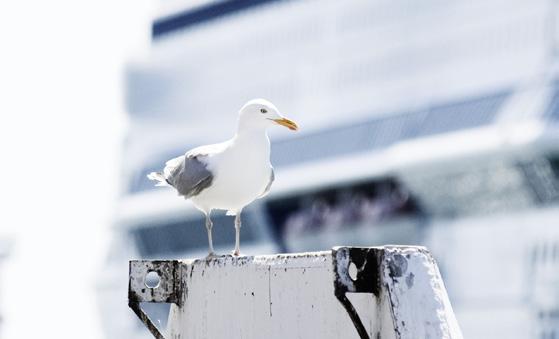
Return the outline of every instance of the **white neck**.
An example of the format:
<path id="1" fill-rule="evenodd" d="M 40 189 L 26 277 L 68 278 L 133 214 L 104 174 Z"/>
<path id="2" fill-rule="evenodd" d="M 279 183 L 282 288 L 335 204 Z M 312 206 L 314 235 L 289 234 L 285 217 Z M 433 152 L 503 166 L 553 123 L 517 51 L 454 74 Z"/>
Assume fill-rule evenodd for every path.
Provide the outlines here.
<path id="1" fill-rule="evenodd" d="M 264 156 L 269 159 L 270 153 L 270 141 L 268 137 L 266 129 L 248 129 L 250 130 L 243 129 L 245 130 L 238 131 L 233 138 L 234 142 L 237 146 L 242 144 L 249 145 L 251 149 L 256 150 L 260 150 L 260 154 Z"/>
<path id="2" fill-rule="evenodd" d="M 266 129 L 257 128 L 259 129 L 241 129 L 237 131 L 234 138 L 240 140 L 250 140 L 255 141 L 259 139 L 264 139 L 269 140 Z"/>

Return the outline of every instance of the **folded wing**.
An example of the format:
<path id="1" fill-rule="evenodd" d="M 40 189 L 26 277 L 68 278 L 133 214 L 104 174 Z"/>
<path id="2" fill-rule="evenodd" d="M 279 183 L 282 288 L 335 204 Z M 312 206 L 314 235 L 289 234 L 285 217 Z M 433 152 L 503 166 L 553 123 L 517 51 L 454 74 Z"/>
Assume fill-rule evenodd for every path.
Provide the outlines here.
<path id="1" fill-rule="evenodd" d="M 149 179 L 158 181 L 158 185 L 167 184 L 175 188 L 179 194 L 187 198 L 197 195 L 202 191 L 211 185 L 214 177 L 212 172 L 208 169 L 207 162 L 208 155 L 203 152 L 195 152 L 195 149 L 182 156 L 177 157 L 167 161 L 163 173 L 153 172 L 148 175 Z"/>

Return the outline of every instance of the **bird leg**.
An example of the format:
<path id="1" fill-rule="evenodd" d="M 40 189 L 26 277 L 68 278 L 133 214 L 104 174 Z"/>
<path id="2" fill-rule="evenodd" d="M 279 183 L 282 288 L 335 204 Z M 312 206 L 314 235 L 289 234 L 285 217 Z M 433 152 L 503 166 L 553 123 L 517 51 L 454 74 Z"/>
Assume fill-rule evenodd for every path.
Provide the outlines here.
<path id="1" fill-rule="evenodd" d="M 206 216 L 206 221 L 205 225 L 207 230 L 209 246 L 209 252 L 208 257 L 211 257 L 215 255 L 213 245 L 212 234 L 212 230 L 213 224 L 210 218 L 210 213 L 207 213 Z"/>
<path id="2" fill-rule="evenodd" d="M 235 243 L 235 249 L 233 253 L 234 256 L 239 256 L 240 254 L 240 238 L 241 218 L 241 213 L 240 211 L 236 214 L 235 219 L 235 228 L 236 232 Z"/>

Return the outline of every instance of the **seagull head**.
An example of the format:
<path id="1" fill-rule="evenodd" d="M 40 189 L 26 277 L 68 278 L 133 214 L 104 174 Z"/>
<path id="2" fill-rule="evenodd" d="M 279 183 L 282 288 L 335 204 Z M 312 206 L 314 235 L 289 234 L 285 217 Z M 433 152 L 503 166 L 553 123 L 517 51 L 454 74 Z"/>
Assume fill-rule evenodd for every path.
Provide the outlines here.
<path id="1" fill-rule="evenodd" d="M 239 112 L 239 131 L 243 130 L 264 129 L 273 125 L 280 125 L 288 128 L 291 130 L 295 131 L 299 128 L 296 123 L 284 117 L 272 103 L 264 99 L 254 99 L 249 101 L 243 106 Z"/>

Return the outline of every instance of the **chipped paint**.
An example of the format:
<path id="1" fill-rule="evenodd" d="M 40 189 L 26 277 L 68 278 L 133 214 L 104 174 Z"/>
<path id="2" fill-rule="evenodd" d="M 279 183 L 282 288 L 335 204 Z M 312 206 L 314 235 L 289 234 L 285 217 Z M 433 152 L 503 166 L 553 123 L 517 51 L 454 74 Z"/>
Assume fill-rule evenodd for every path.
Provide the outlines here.
<path id="1" fill-rule="evenodd" d="M 128 298 L 129 306 L 139 318 L 146 326 L 156 339 L 165 339 L 161 332 L 141 307 L 141 302 L 172 303 L 182 306 L 183 297 L 183 293 L 186 293 L 187 289 L 182 280 L 182 266 L 180 262 L 175 260 L 170 261 L 156 260 L 132 260 L 129 264 L 129 285 Z M 159 283 L 151 289 L 146 283 L 146 277 L 151 272 L 156 272 L 159 278 Z"/>
<path id="2" fill-rule="evenodd" d="M 170 338 L 308 338 L 381 338 L 385 339 L 432 338 L 462 339 L 435 262 L 426 249 L 419 247 L 386 246 L 366 248 L 339 247 L 327 252 L 320 252 L 239 257 L 225 256 L 206 259 L 159 261 L 130 261 L 129 305 L 157 339 L 165 339 L 140 307 L 140 302 L 172 302 L 167 331 Z M 145 276 L 153 270 L 161 276 L 159 286 L 151 289 L 145 285 Z M 357 268 L 355 279 L 351 279 L 348 270 L 351 263 Z"/>
<path id="3" fill-rule="evenodd" d="M 387 246 L 384 253 L 385 257 L 381 267 L 382 273 L 383 287 L 386 291 L 393 320 L 394 328 L 399 339 L 431 338 L 462 339 L 462 334 L 453 311 L 436 262 L 427 249 L 420 247 L 409 247 Z"/>

